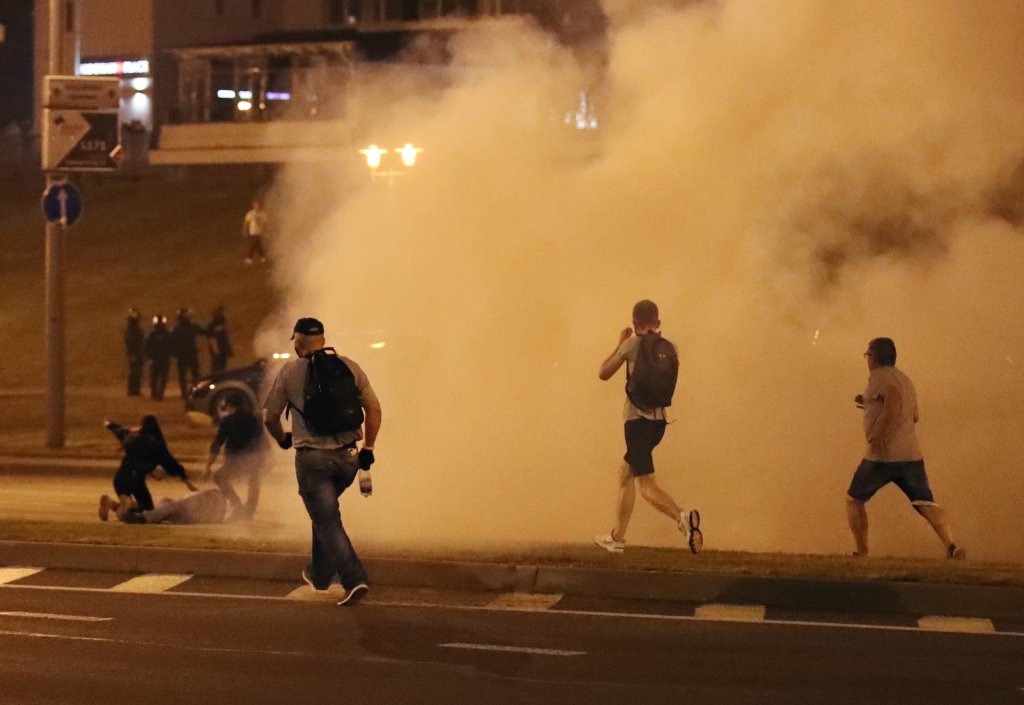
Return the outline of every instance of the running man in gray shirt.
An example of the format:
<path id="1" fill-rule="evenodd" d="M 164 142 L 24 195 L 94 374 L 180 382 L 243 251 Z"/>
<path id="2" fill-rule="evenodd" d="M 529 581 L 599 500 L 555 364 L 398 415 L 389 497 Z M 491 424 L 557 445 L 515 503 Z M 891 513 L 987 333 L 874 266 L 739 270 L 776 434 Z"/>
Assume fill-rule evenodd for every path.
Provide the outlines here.
<path id="1" fill-rule="evenodd" d="M 310 356 L 325 348 L 324 326 L 318 319 L 302 317 L 294 326 L 292 340 L 298 357 L 285 363 L 273 381 L 264 404 L 264 423 L 270 434 L 284 450 L 294 446 L 296 450 L 295 465 L 299 490 L 312 524 L 312 560 L 301 576 L 314 590 L 325 591 L 337 575 L 347 594 L 338 604 L 355 605 L 368 591 L 368 574 L 356 553 L 342 523 L 339 501 L 341 495 L 352 483 L 360 469 L 368 469 L 374 461 L 374 445 L 381 423 L 381 407 L 365 373 L 353 360 L 340 357 L 353 375 L 365 418 L 363 427 L 329 436 L 318 435 L 311 431 L 303 417 L 304 393 Z M 290 406 L 292 431 L 285 433 L 280 417 Z"/>

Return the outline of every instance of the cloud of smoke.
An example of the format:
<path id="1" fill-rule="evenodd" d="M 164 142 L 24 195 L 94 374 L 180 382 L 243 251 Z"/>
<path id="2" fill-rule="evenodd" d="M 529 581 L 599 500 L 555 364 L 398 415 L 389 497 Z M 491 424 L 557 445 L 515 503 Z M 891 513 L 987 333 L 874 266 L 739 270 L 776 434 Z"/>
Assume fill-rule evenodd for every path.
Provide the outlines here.
<path id="1" fill-rule="evenodd" d="M 1013 172 L 1024 154 L 1023 6 L 1002 2 L 747 2 L 609 4 L 608 56 L 597 92 L 602 98 L 600 138 L 587 140 L 560 124 L 582 88 L 594 83 L 572 52 L 527 22 L 486 22 L 452 39 L 450 71 L 394 66 L 347 86 L 340 164 L 289 166 L 274 190 L 281 226 L 276 263 L 287 307 L 268 323 L 265 346 L 280 349 L 295 315 L 318 315 L 327 325 L 329 342 L 365 366 L 384 406 L 373 502 L 345 501 L 355 534 L 380 543 L 577 542 L 611 526 L 621 453 L 621 378 L 603 385 L 595 375 L 638 298 L 651 298 L 661 305 L 664 333 L 681 347 L 682 372 L 671 426 L 655 457 L 659 481 L 680 503 L 702 509 L 709 548 L 843 553 L 850 547 L 841 498 L 862 452 L 859 417 L 851 399 L 866 383 L 861 351 L 872 336 L 893 336 L 922 403 L 921 435 L 936 498 L 949 509 L 958 538 L 979 558 L 1024 558 L 1023 490 L 1014 473 L 1024 459 L 1018 412 L 1024 407 L 1024 336 L 1016 319 L 1024 299 L 1018 273 L 1024 261 Z M 893 488 L 869 504 L 875 553 L 934 555 L 940 546 Z M 388 148 L 411 141 L 427 149 L 410 174 L 370 182 L 354 151 L 372 141 Z M 673 525 L 639 501 L 628 539 L 635 544 L 682 545 Z"/>

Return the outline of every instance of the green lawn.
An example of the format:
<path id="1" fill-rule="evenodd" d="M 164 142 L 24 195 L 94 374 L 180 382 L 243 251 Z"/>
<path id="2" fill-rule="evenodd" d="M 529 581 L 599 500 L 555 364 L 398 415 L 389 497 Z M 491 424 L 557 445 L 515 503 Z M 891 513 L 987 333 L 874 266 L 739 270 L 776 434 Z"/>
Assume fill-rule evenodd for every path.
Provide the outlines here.
<path id="1" fill-rule="evenodd" d="M 188 439 L 176 399 L 157 405 L 144 401 L 119 399 L 125 372 L 122 333 L 127 308 L 134 304 L 147 318 L 159 310 L 172 318 L 179 306 L 192 307 L 197 321 L 206 324 L 215 305 L 225 304 L 236 353 L 233 364 L 253 361 L 252 340 L 260 322 L 277 305 L 268 267 L 244 268 L 241 221 L 251 199 L 266 183 L 266 175 L 257 168 L 166 172 L 143 178 L 84 176 L 73 178 L 83 193 L 84 211 L 81 221 L 66 231 L 66 321 L 69 448 L 89 450 L 99 442 L 108 451 L 110 440 L 91 428 L 105 416 L 126 419 L 156 410 L 171 426 L 170 435 Z M 0 181 L 0 281 L 3 287 L 0 302 L 0 390 L 44 389 L 44 226 L 40 206 L 42 178 Z M 0 451 L 41 449 L 45 401 L 39 394 L 5 399 L 0 406 Z M 85 397 L 74 393 L 75 388 L 106 389 L 107 393 Z"/>

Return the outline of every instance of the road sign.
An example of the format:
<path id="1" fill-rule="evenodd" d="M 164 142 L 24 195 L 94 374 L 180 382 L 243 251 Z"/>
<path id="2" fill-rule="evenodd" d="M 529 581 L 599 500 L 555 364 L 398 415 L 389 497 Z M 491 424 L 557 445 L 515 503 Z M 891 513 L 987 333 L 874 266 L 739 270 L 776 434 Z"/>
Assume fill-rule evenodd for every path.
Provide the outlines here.
<path id="1" fill-rule="evenodd" d="M 119 152 L 119 115 L 117 111 L 89 111 L 48 109 L 44 111 L 43 149 L 43 170 L 81 171 L 113 170 L 118 168 L 117 156 Z"/>
<path id="2" fill-rule="evenodd" d="M 43 108 L 90 111 L 99 110 L 115 110 L 119 108 L 120 94 L 120 79 L 116 77 L 91 77 L 47 75 L 44 82 Z"/>
<path id="3" fill-rule="evenodd" d="M 61 181 L 50 184 L 44 192 L 42 199 L 42 206 L 45 218 L 50 222 L 64 227 L 68 227 L 75 224 L 80 217 L 83 209 L 81 193 L 74 185 L 68 182 Z"/>

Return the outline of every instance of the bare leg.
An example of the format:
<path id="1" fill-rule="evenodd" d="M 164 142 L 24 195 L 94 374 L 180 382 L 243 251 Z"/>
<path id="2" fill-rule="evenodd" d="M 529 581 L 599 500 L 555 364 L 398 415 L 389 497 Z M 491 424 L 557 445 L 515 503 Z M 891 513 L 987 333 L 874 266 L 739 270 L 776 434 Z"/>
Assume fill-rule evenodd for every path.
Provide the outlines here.
<path id="1" fill-rule="evenodd" d="M 861 556 L 868 556 L 868 520 L 866 510 L 865 503 L 857 501 L 847 495 L 846 500 L 847 518 L 856 543 L 857 554 Z"/>
<path id="2" fill-rule="evenodd" d="M 933 504 L 928 505 L 914 505 L 915 510 L 925 518 L 929 523 L 946 548 L 953 543 L 952 533 L 946 513 L 940 506 Z"/>
<path id="3" fill-rule="evenodd" d="M 657 485 L 654 474 L 641 476 L 638 479 L 641 494 L 643 498 L 658 510 L 672 519 L 674 524 L 679 524 L 681 520 L 681 509 L 669 495 Z"/>
<path id="4" fill-rule="evenodd" d="M 635 490 L 634 477 L 628 464 L 623 462 L 620 468 L 619 483 L 619 488 L 616 523 L 612 533 L 612 539 L 619 541 L 625 541 L 625 537 L 635 502 Z"/>

